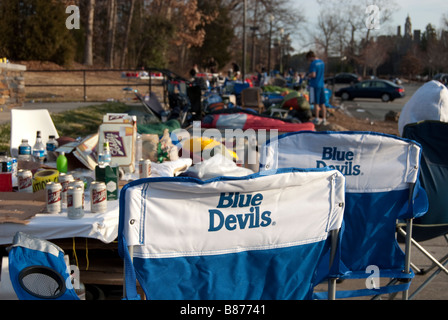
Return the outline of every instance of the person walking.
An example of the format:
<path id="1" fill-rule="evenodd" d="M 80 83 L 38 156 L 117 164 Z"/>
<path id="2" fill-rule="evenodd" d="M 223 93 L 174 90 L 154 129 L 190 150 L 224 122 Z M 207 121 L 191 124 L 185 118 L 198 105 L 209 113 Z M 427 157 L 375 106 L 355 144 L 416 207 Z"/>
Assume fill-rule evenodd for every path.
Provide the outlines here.
<path id="1" fill-rule="evenodd" d="M 326 115 L 327 112 L 325 104 L 325 92 L 324 81 L 325 63 L 320 59 L 316 55 L 313 51 L 309 51 L 306 56 L 307 59 L 310 64 L 308 75 L 309 80 L 310 94 L 310 104 L 314 104 L 315 114 L 315 118 L 313 122 L 317 125 L 321 124 L 325 125 L 327 124 Z M 320 118 L 320 114 L 322 114 L 322 121 Z"/>

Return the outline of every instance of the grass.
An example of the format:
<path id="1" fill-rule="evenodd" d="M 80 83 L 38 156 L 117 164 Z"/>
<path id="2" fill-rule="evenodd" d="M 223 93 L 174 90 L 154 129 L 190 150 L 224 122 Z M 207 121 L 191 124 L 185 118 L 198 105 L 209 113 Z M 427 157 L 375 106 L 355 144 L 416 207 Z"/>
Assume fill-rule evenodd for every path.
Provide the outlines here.
<path id="1" fill-rule="evenodd" d="M 128 112 L 129 108 L 126 104 L 114 102 L 78 108 L 76 109 L 67 111 L 62 113 L 52 114 L 51 117 L 58 132 L 59 136 L 63 136 L 75 138 L 80 137 L 85 137 L 91 134 L 96 133 L 103 120 L 103 116 L 108 113 L 124 113 Z M 10 122 L 6 124 L 0 125 L 0 151 L 9 151 L 10 147 L 10 133 L 11 127 Z"/>

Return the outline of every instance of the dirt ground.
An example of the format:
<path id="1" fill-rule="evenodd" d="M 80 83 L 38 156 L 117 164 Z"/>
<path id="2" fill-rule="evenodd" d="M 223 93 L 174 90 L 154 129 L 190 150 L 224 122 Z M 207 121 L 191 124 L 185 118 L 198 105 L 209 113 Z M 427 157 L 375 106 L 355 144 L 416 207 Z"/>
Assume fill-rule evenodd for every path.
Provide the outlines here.
<path id="1" fill-rule="evenodd" d="M 27 101 L 83 101 L 84 97 L 84 90 L 82 86 L 84 79 L 84 73 L 78 71 L 88 69 L 84 65 L 74 64 L 69 69 L 73 72 L 63 72 L 68 69 L 50 62 L 32 61 L 19 61 L 14 63 L 22 64 L 27 66 L 27 70 L 48 70 L 57 71 L 52 73 L 44 72 L 27 72 L 25 79 L 26 85 L 35 84 L 41 85 L 37 87 L 26 86 L 26 93 Z M 103 70 L 105 71 L 89 71 L 85 73 L 85 80 L 87 84 L 94 84 L 99 86 L 87 87 L 86 91 L 87 101 L 129 101 L 135 98 L 131 91 L 122 90 L 126 87 L 137 89 L 142 93 L 148 92 L 149 88 L 149 84 L 148 80 L 139 80 L 131 78 L 123 78 L 121 72 Z M 322 131 L 326 130 L 339 131 L 372 131 L 396 135 L 398 135 L 398 126 L 396 121 L 376 121 L 373 123 L 368 120 L 360 120 L 349 115 L 342 109 L 330 109 L 328 118 L 329 124 L 325 126 L 317 126 L 315 130 Z M 160 82 L 153 81 L 152 91 L 157 93 L 159 97 L 163 95 Z M 56 87 L 48 86 L 52 84 L 67 85 L 81 85 L 77 86 Z M 102 69 L 99 67 L 93 67 L 89 69 L 97 70 Z"/>
<path id="2" fill-rule="evenodd" d="M 390 120 L 388 121 L 378 121 L 372 122 L 369 120 L 361 120 L 346 114 L 343 109 L 329 109 L 329 115 L 328 119 L 329 124 L 325 126 L 317 126 L 315 130 L 322 131 L 326 130 L 335 131 L 370 131 L 396 135 L 398 136 L 398 125 L 397 121 Z"/>

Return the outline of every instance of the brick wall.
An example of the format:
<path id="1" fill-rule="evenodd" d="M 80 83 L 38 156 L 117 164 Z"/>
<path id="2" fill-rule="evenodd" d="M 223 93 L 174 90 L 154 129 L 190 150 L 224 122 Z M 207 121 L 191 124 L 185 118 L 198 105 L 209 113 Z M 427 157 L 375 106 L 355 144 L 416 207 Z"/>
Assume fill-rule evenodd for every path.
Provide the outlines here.
<path id="1" fill-rule="evenodd" d="M 8 64 L 0 63 L 0 108 L 8 107 L 9 108 L 20 107 L 24 105 L 25 99 L 25 76 L 26 66 L 15 64 Z"/>

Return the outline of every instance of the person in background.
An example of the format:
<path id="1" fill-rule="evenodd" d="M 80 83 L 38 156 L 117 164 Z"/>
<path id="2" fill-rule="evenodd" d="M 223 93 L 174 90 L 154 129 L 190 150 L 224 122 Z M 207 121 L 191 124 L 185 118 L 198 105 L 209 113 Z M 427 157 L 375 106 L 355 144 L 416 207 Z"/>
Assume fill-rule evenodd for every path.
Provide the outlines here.
<path id="1" fill-rule="evenodd" d="M 407 124 L 416 123 L 420 121 L 429 120 L 448 122 L 448 88 L 438 81 L 431 80 L 420 87 L 412 96 L 402 109 L 399 117 L 398 128 L 400 136 L 402 136 L 404 128 Z"/>
<path id="2" fill-rule="evenodd" d="M 198 66 L 197 64 L 194 64 L 192 68 L 189 73 L 190 73 L 191 78 L 194 79 L 199 71 Z"/>
<path id="3" fill-rule="evenodd" d="M 321 124 L 326 125 L 327 123 L 326 116 L 325 95 L 324 78 L 325 66 L 324 62 L 320 59 L 318 59 L 316 55 L 313 51 L 309 51 L 306 56 L 307 59 L 310 64 L 308 75 L 309 80 L 310 94 L 310 104 L 314 105 L 315 112 L 315 116 L 314 123 L 317 125 Z M 322 114 L 322 121 L 320 118 L 320 114 Z"/>

